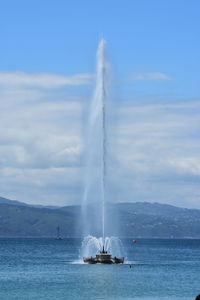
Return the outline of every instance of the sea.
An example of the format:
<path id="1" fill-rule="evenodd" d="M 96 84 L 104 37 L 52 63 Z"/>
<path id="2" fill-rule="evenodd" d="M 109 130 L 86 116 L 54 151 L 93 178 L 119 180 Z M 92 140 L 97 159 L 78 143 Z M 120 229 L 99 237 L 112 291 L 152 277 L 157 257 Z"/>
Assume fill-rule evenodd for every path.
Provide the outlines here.
<path id="1" fill-rule="evenodd" d="M 0 238 L 0 299 L 4 300 L 19 299 L 51 299 L 55 300 L 64 299 L 120 299 L 157 300 L 179 299 L 186 300 L 194 300 L 197 294 L 200 294 L 200 240 L 188 239 L 139 239 L 134 244 L 131 239 L 122 239 L 125 256 L 125 263 L 120 265 L 90 265 L 82 263 L 82 259 L 80 256 L 80 251 L 82 239 L 76 238 L 66 238 L 63 240 L 56 240 L 52 238 Z"/>

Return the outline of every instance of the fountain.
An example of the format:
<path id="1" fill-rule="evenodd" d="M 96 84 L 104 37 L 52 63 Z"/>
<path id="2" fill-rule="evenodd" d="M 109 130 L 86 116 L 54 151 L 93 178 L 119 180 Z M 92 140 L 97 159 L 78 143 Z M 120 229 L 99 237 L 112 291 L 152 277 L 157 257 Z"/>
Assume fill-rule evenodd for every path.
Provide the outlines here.
<path id="1" fill-rule="evenodd" d="M 97 54 L 96 86 L 90 109 L 89 117 L 89 121 L 87 133 L 87 169 L 85 173 L 85 186 L 82 209 L 83 220 L 83 234 L 86 236 L 83 241 L 82 246 L 83 261 L 86 263 L 101 263 L 106 264 L 123 263 L 125 259 L 117 257 L 121 244 L 120 238 L 112 237 L 106 237 L 106 218 L 105 214 L 106 210 L 106 162 L 106 112 L 107 82 L 106 78 L 107 74 L 107 63 L 105 57 L 105 49 L 106 43 L 104 39 L 101 39 L 99 43 Z M 99 238 L 90 235 L 92 234 L 101 236 Z M 112 251 L 112 255 L 108 252 Z"/>
<path id="2" fill-rule="evenodd" d="M 92 236 L 88 236 L 86 237 L 85 237 L 82 244 L 82 248 L 83 252 L 82 251 L 83 260 L 85 263 L 94 264 L 98 263 L 103 264 L 116 264 L 123 263 L 124 261 L 124 257 L 123 259 L 121 251 L 122 247 L 122 243 L 118 237 L 106 237 L 103 241 L 103 238 L 97 238 Z"/>

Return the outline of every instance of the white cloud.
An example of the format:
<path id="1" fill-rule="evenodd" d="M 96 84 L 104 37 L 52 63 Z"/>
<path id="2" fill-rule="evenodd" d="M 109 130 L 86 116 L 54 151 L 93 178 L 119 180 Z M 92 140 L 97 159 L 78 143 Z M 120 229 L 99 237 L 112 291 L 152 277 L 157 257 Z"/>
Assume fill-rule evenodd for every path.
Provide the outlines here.
<path id="1" fill-rule="evenodd" d="M 52 79 L 40 84 L 38 79 L 30 83 L 36 74 L 32 74 L 27 81 L 21 78 L 10 82 L 7 86 L 0 80 L 1 84 L 4 88 L 0 90 L 0 117 L 1 121 L 0 134 L 0 184 L 1 196 L 34 203 L 55 204 L 65 205 L 80 202 L 83 194 L 83 180 L 85 176 L 83 152 L 85 142 L 83 136 L 83 120 L 86 120 L 89 109 L 83 109 L 83 105 L 88 104 L 87 98 L 82 96 L 78 87 L 70 95 L 68 90 L 53 90 L 48 87 Z M 200 194 L 199 190 L 200 162 L 199 158 L 200 148 L 200 101 L 171 101 L 159 102 L 151 100 L 151 104 L 141 101 L 116 101 L 114 106 L 108 113 L 108 160 L 107 178 L 108 198 L 120 201 L 155 201 L 181 205 L 199 207 Z M 62 87 L 63 82 L 61 79 L 62 84 L 58 82 L 53 87 Z"/>
<path id="2" fill-rule="evenodd" d="M 167 81 L 172 79 L 167 75 L 167 74 L 159 72 L 141 72 L 136 73 L 133 73 L 131 77 L 131 79 L 137 81 L 137 80 L 140 81 Z"/>
<path id="3" fill-rule="evenodd" d="M 93 75 L 88 73 L 82 73 L 69 76 L 62 75 L 51 73 L 29 73 L 18 71 L 12 71 L 8 72 L 0 72 L 0 86 L 11 87 L 21 86 L 22 87 L 26 87 L 49 88 L 57 88 L 70 85 L 75 86 L 84 85 L 88 85 L 92 83 Z"/>
<path id="4" fill-rule="evenodd" d="M 77 186 L 81 186 L 81 179 L 80 172 L 79 168 L 73 167 L 60 167 L 58 168 L 52 167 L 44 169 L 37 168 L 37 169 L 28 168 L 28 169 L 9 167 L 4 168 L 0 168 L 0 180 L 1 196 L 5 196 L 11 199 L 15 199 L 29 203 L 41 204 L 48 205 L 72 205 L 80 203 L 80 188 Z"/>
<path id="5" fill-rule="evenodd" d="M 183 157 L 176 157 L 174 160 L 173 158 L 169 160 L 169 163 L 175 168 L 176 168 L 179 173 L 189 174 L 198 175 L 199 177 L 200 173 L 200 156 L 197 156 L 197 157 L 194 155 L 190 157 L 187 156 Z"/>
<path id="6" fill-rule="evenodd" d="M 200 203 L 199 181 L 200 171 L 200 162 L 199 158 L 200 146 L 200 102 L 196 101 L 168 102 L 150 105 L 145 103 L 137 105 L 132 101 L 118 105 L 118 126 L 112 129 L 110 136 L 112 140 L 109 151 L 110 152 L 109 159 L 110 164 L 109 171 L 109 179 L 115 192 L 110 193 L 110 197 L 114 197 L 119 201 L 155 201 L 174 204 L 174 205 L 199 207 Z"/>
<path id="7" fill-rule="evenodd" d="M 79 75 L 69 78 L 57 76 L 51 76 L 21 73 L 16 75 L 7 72 L 8 76 L 6 81 L 0 75 L 0 84 L 2 88 L 0 90 L 0 117 L 1 121 L 0 134 L 0 184 L 1 196 L 16 199 L 27 202 L 44 203 L 66 204 L 73 203 L 81 199 L 77 192 L 77 188 L 80 184 L 80 161 L 83 145 L 81 133 L 81 125 L 83 98 L 80 96 L 78 88 L 76 94 L 70 95 L 69 91 L 65 90 L 60 93 L 60 90 L 53 91 L 48 88 L 48 86 L 58 87 L 67 84 L 84 84 L 90 81 L 89 76 Z"/>

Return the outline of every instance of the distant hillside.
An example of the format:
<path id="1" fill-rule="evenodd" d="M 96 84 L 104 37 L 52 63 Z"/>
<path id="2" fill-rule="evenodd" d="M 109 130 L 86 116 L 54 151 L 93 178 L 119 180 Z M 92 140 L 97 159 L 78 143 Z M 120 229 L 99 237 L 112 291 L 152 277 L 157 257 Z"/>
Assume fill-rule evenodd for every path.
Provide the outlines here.
<path id="1" fill-rule="evenodd" d="M 0 198 L 0 204 L 8 204 L 15 205 L 26 206 L 29 204 L 26 204 L 26 203 L 15 200 L 11 200 L 1 197 Z"/>
<path id="2" fill-rule="evenodd" d="M 110 220 L 117 215 L 118 225 L 118 233 L 121 237 L 162 238 L 200 238 L 200 210 L 192 209 L 180 208 L 165 204 L 141 202 L 135 203 L 121 203 L 110 205 L 108 211 Z M 5 236 L 40 237 L 44 236 L 49 237 L 54 237 L 56 233 L 56 227 L 59 225 L 61 229 L 61 235 L 66 236 L 73 237 L 81 235 L 81 226 L 80 222 L 81 210 L 80 206 L 53 207 L 54 209 L 42 206 L 33 206 L 17 201 L 0 198 L 0 236 Z"/>
<path id="3" fill-rule="evenodd" d="M 28 204 L 20 201 L 7 199 L 7 198 L 0 197 L 0 204 L 18 205 L 19 206 L 27 206 L 41 208 L 48 208 L 52 209 L 59 208 L 58 206 L 50 206 L 52 205 L 46 206 L 42 205 Z"/>
<path id="4" fill-rule="evenodd" d="M 120 223 L 121 232 L 119 233 L 123 236 L 151 237 L 168 238 L 174 237 L 175 238 L 182 238 L 187 237 L 200 238 L 200 210 L 194 209 L 189 209 L 176 207 L 166 204 L 138 202 L 136 203 L 125 203 L 117 204 L 119 213 Z"/>
<path id="5" fill-rule="evenodd" d="M 44 236 L 56 236 L 56 227 L 59 225 L 62 229 L 61 233 L 65 236 L 76 236 L 76 221 L 78 217 L 77 214 L 80 215 L 80 208 L 76 207 L 74 213 L 70 211 L 65 211 L 58 209 L 38 208 L 29 206 L 6 204 L 0 204 L 0 236 L 31 236 L 35 237 Z"/>

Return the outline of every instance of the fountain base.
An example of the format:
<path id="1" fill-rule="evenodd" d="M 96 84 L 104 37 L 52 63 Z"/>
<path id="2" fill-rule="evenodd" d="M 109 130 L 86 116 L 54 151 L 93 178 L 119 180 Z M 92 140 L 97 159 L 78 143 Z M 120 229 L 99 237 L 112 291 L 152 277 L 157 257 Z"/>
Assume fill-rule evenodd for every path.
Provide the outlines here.
<path id="1" fill-rule="evenodd" d="M 111 254 L 107 253 L 108 252 L 104 250 L 104 246 L 103 249 L 100 253 L 97 253 L 95 257 L 84 257 L 83 259 L 84 263 L 93 264 L 123 264 L 124 262 L 124 257 L 120 258 L 114 257 L 113 258 Z"/>

